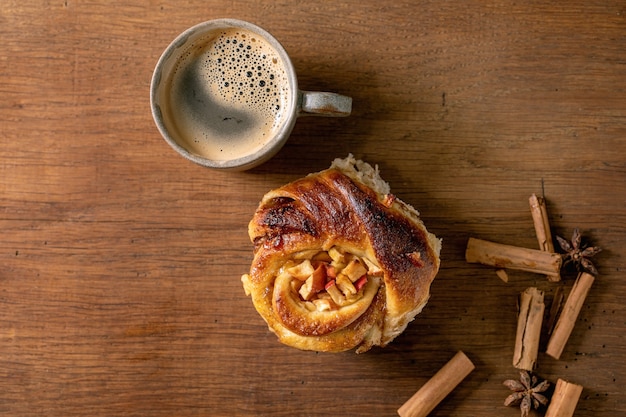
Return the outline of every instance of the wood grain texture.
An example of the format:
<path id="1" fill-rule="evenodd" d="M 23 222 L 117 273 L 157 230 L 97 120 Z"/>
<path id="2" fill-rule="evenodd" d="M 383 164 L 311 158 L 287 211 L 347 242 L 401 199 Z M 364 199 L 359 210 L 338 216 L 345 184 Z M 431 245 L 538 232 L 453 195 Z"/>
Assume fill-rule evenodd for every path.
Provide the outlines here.
<path id="1" fill-rule="evenodd" d="M 489 268 L 465 263 L 464 250 L 469 236 L 532 248 L 537 246 L 527 200 L 533 192 L 546 197 L 553 233 L 568 237 L 575 226 L 604 251 L 595 258 L 599 273 L 560 361 L 539 352 L 538 374 L 554 382 L 559 378 L 584 386 L 576 416 L 622 416 L 626 411 L 626 279 L 626 9 L 621 2 L 587 1 L 393 2 L 183 1 L 8 1 L 0 10 L 0 414 L 15 416 L 252 416 L 395 415 L 397 408 L 457 351 L 462 349 L 477 367 L 430 415 L 437 416 L 518 416 L 518 410 L 501 406 L 509 391 L 500 383 L 518 374 L 510 363 L 515 340 L 517 294 L 531 285 L 545 292 L 547 304 L 560 284 L 569 292 L 575 273 L 554 284 L 539 275 L 510 270 L 506 284 Z M 428 228 L 443 239 L 442 267 L 426 309 L 392 345 L 360 355 L 301 352 L 279 345 L 245 296 L 239 280 L 252 258 L 246 227 L 262 195 L 272 188 L 329 165 L 332 159 L 351 153 L 378 166 L 395 194 L 419 209 Z M 149 112 L 149 82 L 159 54 L 176 35 L 193 24 L 218 17 L 236 17 L 258 24 L 276 35 L 293 59 L 302 89 L 340 92 L 354 98 L 354 114 L 346 119 L 301 118 L 286 147 L 271 161 L 248 173 L 212 172 L 181 159 L 160 137 Z"/>

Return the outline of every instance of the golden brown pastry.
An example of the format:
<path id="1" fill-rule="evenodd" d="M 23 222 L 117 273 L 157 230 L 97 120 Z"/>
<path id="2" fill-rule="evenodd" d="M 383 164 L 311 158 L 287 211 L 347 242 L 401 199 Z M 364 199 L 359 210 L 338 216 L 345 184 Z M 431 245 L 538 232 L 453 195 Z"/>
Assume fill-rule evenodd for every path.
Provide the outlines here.
<path id="1" fill-rule="evenodd" d="M 241 277 L 246 294 L 251 296 L 256 309 L 282 343 L 299 349 L 336 352 L 357 348 L 357 353 L 365 352 L 374 345 L 385 346 L 403 331 L 425 305 L 429 297 L 430 286 L 439 268 L 440 240 L 427 231 L 416 210 L 391 194 L 387 183 L 381 179 L 377 169 L 349 155 L 346 159 L 336 159 L 329 169 L 310 175 L 267 193 L 263 198 L 249 225 L 249 236 L 254 245 L 254 258 L 249 272 Z"/>

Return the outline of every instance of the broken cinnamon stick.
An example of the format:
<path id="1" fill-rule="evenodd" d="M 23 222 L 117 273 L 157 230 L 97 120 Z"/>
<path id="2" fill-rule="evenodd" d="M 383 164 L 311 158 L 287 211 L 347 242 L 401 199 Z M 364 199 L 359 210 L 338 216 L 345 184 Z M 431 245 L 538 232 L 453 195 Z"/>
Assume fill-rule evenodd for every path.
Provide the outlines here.
<path id="1" fill-rule="evenodd" d="M 534 287 L 530 287 L 520 294 L 520 306 L 513 360 L 513 364 L 516 368 L 528 371 L 532 371 L 536 364 L 538 353 L 543 318 L 545 309 L 544 298 L 544 293 Z"/>
<path id="2" fill-rule="evenodd" d="M 588 293 L 595 279 L 594 276 L 586 272 L 581 272 L 578 276 L 567 299 L 553 331 L 547 346 L 546 353 L 556 359 L 559 359 L 570 336 Z"/>
<path id="3" fill-rule="evenodd" d="M 508 282 L 508 275 L 505 269 L 497 269 L 496 271 L 496 275 L 504 282 Z"/>
<path id="4" fill-rule="evenodd" d="M 583 389 L 582 386 L 559 379 L 558 378 L 556 385 L 555 390 L 550 403 L 546 412 L 545 417 L 572 417 Z"/>
<path id="5" fill-rule="evenodd" d="M 539 245 L 539 249 L 546 252 L 554 253 L 555 251 L 551 230 L 547 213 L 546 203 L 544 198 L 536 196 L 536 194 L 532 194 L 529 199 L 529 203 L 537 240 Z M 560 276 L 547 275 L 549 281 L 556 281 L 560 280 Z"/>
<path id="6" fill-rule="evenodd" d="M 562 264 L 562 259 L 559 254 L 497 243 L 474 238 L 468 240 L 465 256 L 467 262 L 474 263 L 479 263 L 500 269 L 505 268 L 514 269 L 543 274 L 553 277 L 551 279 L 556 281 L 560 280 L 560 271 Z"/>
<path id="7" fill-rule="evenodd" d="M 425 417 L 476 367 L 471 361 L 462 351 L 460 351 L 429 380 L 408 400 L 397 410 L 398 414 L 402 417 Z"/>

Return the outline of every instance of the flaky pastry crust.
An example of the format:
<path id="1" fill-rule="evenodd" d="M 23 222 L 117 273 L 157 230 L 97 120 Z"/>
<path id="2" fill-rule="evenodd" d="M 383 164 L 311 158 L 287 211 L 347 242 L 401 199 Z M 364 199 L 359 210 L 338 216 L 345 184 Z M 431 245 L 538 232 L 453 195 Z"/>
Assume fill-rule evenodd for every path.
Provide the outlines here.
<path id="1" fill-rule="evenodd" d="M 390 194 L 388 184 L 380 178 L 378 170 L 350 155 L 344 159 L 336 159 L 329 169 L 312 174 L 269 192 L 263 197 L 249 225 L 249 236 L 254 245 L 254 258 L 249 272 L 241 277 L 246 294 L 250 295 L 256 309 L 282 343 L 303 350 L 338 352 L 356 348 L 357 353 L 364 352 L 376 345 L 385 346 L 402 332 L 427 303 L 431 284 L 439 269 L 440 240 L 427 231 L 416 209 Z"/>

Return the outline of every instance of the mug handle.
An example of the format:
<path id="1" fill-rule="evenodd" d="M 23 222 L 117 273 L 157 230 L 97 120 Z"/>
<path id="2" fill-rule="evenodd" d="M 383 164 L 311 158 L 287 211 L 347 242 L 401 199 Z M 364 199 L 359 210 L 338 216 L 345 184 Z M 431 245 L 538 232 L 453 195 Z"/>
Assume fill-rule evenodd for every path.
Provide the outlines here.
<path id="1" fill-rule="evenodd" d="M 345 117 L 351 115 L 352 105 L 352 98 L 335 93 L 307 91 L 299 91 L 299 98 L 298 115 L 301 116 L 309 115 L 314 116 L 339 117 Z"/>

